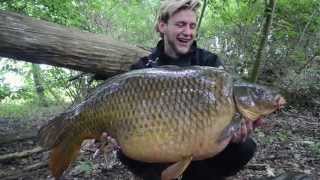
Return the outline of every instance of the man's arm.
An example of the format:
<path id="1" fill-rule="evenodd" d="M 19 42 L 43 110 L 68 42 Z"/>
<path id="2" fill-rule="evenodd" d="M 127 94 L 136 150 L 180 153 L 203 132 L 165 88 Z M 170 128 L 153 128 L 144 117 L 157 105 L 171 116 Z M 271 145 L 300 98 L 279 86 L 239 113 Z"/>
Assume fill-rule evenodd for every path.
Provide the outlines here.
<path id="1" fill-rule="evenodd" d="M 241 143 L 246 141 L 246 140 L 253 132 L 256 128 L 263 126 L 264 122 L 263 119 L 259 119 L 254 122 L 253 122 L 250 120 L 243 120 L 241 127 L 238 132 L 234 133 L 232 138 L 231 141 L 231 142 L 236 143 Z"/>

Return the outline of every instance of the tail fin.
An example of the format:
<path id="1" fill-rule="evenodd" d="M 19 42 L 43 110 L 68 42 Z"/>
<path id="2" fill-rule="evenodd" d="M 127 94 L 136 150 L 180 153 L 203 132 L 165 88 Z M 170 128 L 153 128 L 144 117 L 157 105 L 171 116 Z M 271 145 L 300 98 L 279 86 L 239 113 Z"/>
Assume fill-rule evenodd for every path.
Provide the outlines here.
<path id="1" fill-rule="evenodd" d="M 77 141 L 69 140 L 69 138 L 66 138 L 59 144 L 52 149 L 50 156 L 49 167 L 51 171 L 53 178 L 54 176 L 57 180 L 69 166 L 71 162 L 75 160 L 79 152 L 82 140 L 81 141 L 75 140 Z"/>
<path id="2" fill-rule="evenodd" d="M 78 152 L 79 152 L 82 141 L 87 138 L 97 138 L 101 134 L 97 134 L 94 136 L 91 134 L 84 134 L 88 131 L 84 131 L 78 126 L 80 121 L 79 116 L 71 116 L 72 112 L 66 112 L 57 117 L 53 119 L 46 125 L 41 128 L 39 132 L 39 139 L 40 145 L 48 149 L 52 149 L 50 156 L 49 167 L 53 176 L 58 179 L 68 167 L 71 162 L 76 159 Z"/>

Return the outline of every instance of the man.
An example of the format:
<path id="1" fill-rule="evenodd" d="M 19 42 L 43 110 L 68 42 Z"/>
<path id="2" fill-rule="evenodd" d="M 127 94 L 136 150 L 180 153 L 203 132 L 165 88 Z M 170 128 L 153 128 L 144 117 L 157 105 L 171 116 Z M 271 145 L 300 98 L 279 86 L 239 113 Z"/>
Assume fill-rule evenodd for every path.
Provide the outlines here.
<path id="1" fill-rule="evenodd" d="M 193 65 L 208 66 L 223 68 L 223 66 L 217 55 L 211 53 L 205 50 L 198 48 L 195 41 L 197 22 L 197 10 L 199 6 L 199 0 L 167 0 L 162 3 L 159 14 L 158 21 L 155 28 L 160 35 L 161 39 L 157 46 L 149 56 L 142 58 L 136 63 L 132 65 L 131 69 L 135 69 L 155 67 L 163 65 L 168 65 L 189 66 Z M 256 149 L 256 143 L 248 136 L 257 124 L 248 123 L 243 125 L 239 132 L 235 133 L 234 136 L 226 149 L 214 157 L 206 160 L 192 162 L 183 174 L 183 180 L 199 179 L 200 180 L 210 179 L 219 180 L 237 173 L 253 156 Z M 145 179 L 159 179 L 161 172 L 168 165 L 145 163 L 132 160 L 120 153 L 119 157 L 122 162 L 137 175 L 141 176 Z"/>
<path id="2" fill-rule="evenodd" d="M 157 23 L 155 28 L 162 38 L 150 56 L 142 58 L 135 64 L 132 65 L 131 69 L 137 69 L 151 67 L 155 67 L 163 65 L 173 65 L 184 66 L 197 65 L 219 67 L 223 68 L 222 64 L 216 55 L 202 49 L 197 48 L 195 40 L 197 22 L 196 11 L 199 6 L 199 1 L 195 0 L 188 0 L 190 1 L 182 0 L 176 0 L 170 1 L 168 0 L 163 2 L 161 7 L 160 12 Z"/>

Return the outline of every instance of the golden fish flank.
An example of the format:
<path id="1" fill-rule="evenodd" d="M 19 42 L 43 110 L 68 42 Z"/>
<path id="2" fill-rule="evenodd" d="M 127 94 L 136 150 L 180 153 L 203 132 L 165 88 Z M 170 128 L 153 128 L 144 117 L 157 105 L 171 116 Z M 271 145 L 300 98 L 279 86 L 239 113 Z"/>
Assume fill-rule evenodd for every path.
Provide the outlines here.
<path id="1" fill-rule="evenodd" d="M 234 96 L 231 76 L 224 71 L 216 68 L 199 66 L 184 68 L 173 66 L 161 67 L 163 68 L 137 70 L 113 77 L 107 81 L 81 104 L 55 118 L 40 130 L 40 142 L 44 147 L 53 148 L 49 164 L 53 175 L 58 178 L 75 158 L 82 141 L 87 138 L 99 138 L 102 132 L 106 132 L 118 141 L 122 151 L 132 159 L 148 162 L 176 162 L 184 168 L 192 160 L 203 159 L 213 156 L 222 150 L 227 144 L 221 142 L 232 135 L 237 123 L 232 121 L 237 106 L 241 106 L 245 116 L 253 111 L 257 116 L 262 109 L 269 109 L 263 112 L 271 112 L 277 109 L 269 104 L 279 100 L 271 99 L 267 101 L 262 98 L 251 98 L 259 107 L 251 107 L 247 110 L 246 101 L 235 104 L 233 99 L 238 99 Z M 239 96 L 250 96 L 255 86 L 250 87 L 251 91 L 246 94 L 247 87 L 237 86 L 237 91 L 241 92 Z"/>
<path id="2" fill-rule="evenodd" d="M 170 75 L 170 71 L 156 70 L 164 77 L 154 76 L 154 72 L 148 77 L 139 78 L 140 76 L 130 78 L 122 88 L 123 91 L 117 92 L 119 96 L 108 101 L 111 106 L 110 110 L 115 118 L 106 126 L 111 127 L 109 133 L 117 139 L 123 151 L 132 158 L 150 162 L 163 162 L 174 161 L 178 158 L 187 154 L 192 154 L 198 146 L 202 137 L 198 138 L 196 136 L 207 136 L 204 131 L 208 126 L 212 125 L 212 120 L 208 117 L 216 110 L 217 104 L 214 92 L 214 81 L 208 79 L 196 71 L 191 71 L 178 73 L 175 71 Z M 155 151 L 160 157 L 154 157 Z M 228 82 L 225 78 L 220 82 Z M 215 93 L 220 93 L 217 89 Z M 209 140 L 214 142 L 214 138 Z M 146 146 L 150 150 L 145 150 Z M 190 77 L 185 78 L 186 74 Z M 205 142 L 200 144 L 206 144 Z"/>

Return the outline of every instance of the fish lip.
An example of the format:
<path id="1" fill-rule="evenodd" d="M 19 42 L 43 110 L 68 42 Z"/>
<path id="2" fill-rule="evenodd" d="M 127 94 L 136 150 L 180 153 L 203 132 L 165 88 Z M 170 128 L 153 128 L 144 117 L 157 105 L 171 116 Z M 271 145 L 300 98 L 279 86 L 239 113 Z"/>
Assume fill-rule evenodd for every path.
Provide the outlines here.
<path id="1" fill-rule="evenodd" d="M 243 115 L 243 118 L 246 120 L 244 121 L 249 121 L 254 122 L 262 117 L 261 116 L 261 115 L 254 114 L 253 116 L 249 116 Z"/>

